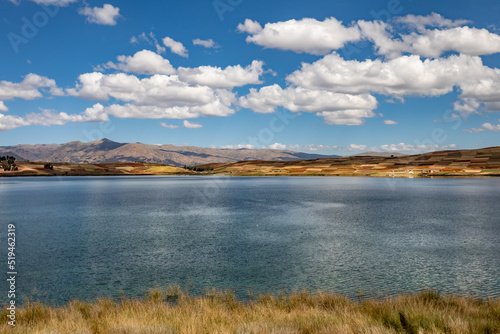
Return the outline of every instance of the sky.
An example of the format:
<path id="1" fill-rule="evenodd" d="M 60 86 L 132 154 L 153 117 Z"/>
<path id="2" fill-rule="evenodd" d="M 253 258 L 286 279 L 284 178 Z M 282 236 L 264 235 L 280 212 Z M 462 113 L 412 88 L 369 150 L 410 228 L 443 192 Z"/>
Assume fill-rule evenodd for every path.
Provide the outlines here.
<path id="1" fill-rule="evenodd" d="M 222 148 L 268 148 L 343 155 L 366 151 L 414 153 L 450 149 L 470 149 L 500 145 L 500 3 L 496 1 L 358 0 L 285 0 L 182 0 L 113 0 L 101 1 L 59 0 L 0 0 L 0 145 L 63 143 L 73 141 L 88 142 L 105 138 L 120 142 L 134 142 Z"/>

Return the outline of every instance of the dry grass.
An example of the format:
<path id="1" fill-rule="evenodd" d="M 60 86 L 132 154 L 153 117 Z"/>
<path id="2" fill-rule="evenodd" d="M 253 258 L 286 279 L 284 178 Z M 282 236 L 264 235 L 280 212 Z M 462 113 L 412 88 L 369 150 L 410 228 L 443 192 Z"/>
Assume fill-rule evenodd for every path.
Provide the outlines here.
<path id="1" fill-rule="evenodd" d="M 203 296 L 193 297 L 175 286 L 151 291 L 142 299 L 122 299 L 119 303 L 105 298 L 89 303 L 74 301 L 63 307 L 55 308 L 36 303 L 27 303 L 17 311 L 17 326 L 10 329 L 5 319 L 0 325 L 0 333 L 104 333 L 108 334 L 169 333 L 500 333 L 500 299 L 481 300 L 468 297 L 442 296 L 432 290 L 416 294 L 359 301 L 353 301 L 344 296 L 320 292 L 314 294 L 299 292 L 275 296 L 261 295 L 248 302 L 238 301 L 233 293 L 209 290 Z M 6 319 L 7 312 L 4 307 L 0 318 Z"/>

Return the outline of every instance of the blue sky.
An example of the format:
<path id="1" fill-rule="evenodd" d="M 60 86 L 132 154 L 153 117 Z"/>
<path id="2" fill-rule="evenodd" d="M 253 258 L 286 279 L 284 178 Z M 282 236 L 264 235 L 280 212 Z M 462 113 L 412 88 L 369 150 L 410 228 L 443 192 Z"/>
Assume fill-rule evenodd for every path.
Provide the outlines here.
<path id="1" fill-rule="evenodd" d="M 265 147 L 331 154 L 349 154 L 365 150 L 417 152 L 441 149 L 498 146 L 500 137 L 500 4 L 496 1 L 428 1 L 424 0 L 344 1 L 262 1 L 258 0 L 158 1 L 0 0 L 1 25 L 0 54 L 0 146 L 21 144 L 62 143 L 77 140 L 87 142 L 105 137 L 115 141 L 219 147 Z"/>

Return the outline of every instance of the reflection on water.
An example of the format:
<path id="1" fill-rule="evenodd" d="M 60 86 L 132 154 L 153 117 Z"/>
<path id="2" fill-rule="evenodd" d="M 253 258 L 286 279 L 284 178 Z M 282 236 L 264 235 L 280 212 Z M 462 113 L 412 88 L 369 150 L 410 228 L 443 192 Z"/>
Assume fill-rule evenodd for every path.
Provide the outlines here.
<path id="1" fill-rule="evenodd" d="M 6 225 L 11 222 L 17 226 L 18 288 L 22 296 L 34 295 L 48 302 L 60 303 L 76 297 L 86 299 L 101 296 L 139 296 L 152 287 L 179 284 L 196 293 L 207 287 L 231 289 L 243 297 L 248 291 L 271 292 L 305 288 L 311 290 L 321 289 L 353 295 L 359 290 L 388 293 L 411 292 L 430 287 L 444 292 L 500 297 L 500 216 L 499 211 L 500 179 L 410 179 L 283 177 L 273 178 L 155 177 L 69 177 L 65 178 L 22 178 L 0 183 L 0 211 L 3 215 L 1 231 L 2 244 L 6 245 Z M 6 258 L 6 247 L 0 247 L 0 257 Z"/>

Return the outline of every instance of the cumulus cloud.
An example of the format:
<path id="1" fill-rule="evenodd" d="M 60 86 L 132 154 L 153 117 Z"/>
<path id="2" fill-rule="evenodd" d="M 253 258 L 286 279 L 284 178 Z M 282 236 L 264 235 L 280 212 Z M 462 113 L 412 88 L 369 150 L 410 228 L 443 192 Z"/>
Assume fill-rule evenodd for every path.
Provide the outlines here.
<path id="1" fill-rule="evenodd" d="M 430 58 L 435 58 L 447 52 L 454 52 L 469 55 L 487 55 L 500 52 L 500 36 L 485 29 L 480 29 L 464 26 L 470 22 L 466 20 L 449 20 L 435 13 L 425 16 L 410 15 L 403 17 L 397 17 L 388 22 L 359 20 L 348 26 L 344 25 L 334 17 L 328 18 L 323 21 L 307 18 L 282 22 L 268 23 L 263 28 L 258 22 L 247 19 L 237 27 L 238 31 L 248 33 L 247 42 L 257 44 L 267 48 L 272 48 L 319 55 L 323 55 L 342 48 L 348 43 L 356 42 L 363 39 L 372 42 L 376 53 L 391 59 L 406 54 L 418 55 Z M 406 33 L 394 33 L 402 30 Z"/>
<path id="2" fill-rule="evenodd" d="M 257 34 L 262 31 L 262 26 L 256 21 L 254 21 L 250 19 L 247 19 L 243 22 L 245 23 L 241 23 L 237 26 L 237 30 L 240 32 L 245 32 L 249 34 Z"/>
<path id="3" fill-rule="evenodd" d="M 287 145 L 284 145 L 279 143 L 276 143 L 269 145 L 269 149 L 279 150 L 283 150 L 287 149 Z"/>
<path id="4" fill-rule="evenodd" d="M 0 111 L 4 112 L 8 111 L 8 109 L 5 105 L 3 101 L 0 101 Z"/>
<path id="5" fill-rule="evenodd" d="M 185 58 L 189 57 L 188 56 L 188 52 L 187 50 L 182 43 L 176 41 L 169 37 L 165 37 L 163 40 L 163 44 L 171 50 L 171 52 Z"/>
<path id="6" fill-rule="evenodd" d="M 291 20 L 282 22 L 268 23 L 262 28 L 258 22 L 247 19 L 243 24 L 238 25 L 238 30 L 250 34 L 246 39 L 247 43 L 253 43 L 268 48 L 275 48 L 285 50 L 291 50 L 300 53 L 308 53 L 318 55 L 323 55 L 328 53 L 332 50 L 340 49 L 348 42 L 353 42 L 361 40 L 361 35 L 358 26 L 345 27 L 337 18 L 332 17 L 321 21 L 310 18 L 306 18 L 299 20 Z"/>
<path id="7" fill-rule="evenodd" d="M 427 152 L 441 150 L 456 149 L 457 145 L 453 144 L 442 146 L 436 144 L 432 145 L 433 144 L 414 145 L 403 143 L 397 144 L 388 144 L 377 146 L 371 146 L 364 144 L 350 144 L 346 146 L 342 146 L 332 145 L 333 146 L 312 144 L 306 145 L 286 145 L 278 144 L 281 148 L 279 149 L 286 149 L 296 151 L 327 151 L 350 152 L 363 152 L 367 151 L 378 152 L 403 152 L 410 153 Z"/>
<path id="8" fill-rule="evenodd" d="M 458 147 L 454 144 L 442 146 L 435 144 L 426 144 L 414 145 L 402 143 L 398 144 L 382 145 L 378 148 L 380 151 L 393 152 L 411 152 L 415 153 L 420 152 L 428 152 L 442 150 L 456 149 Z"/>
<path id="9" fill-rule="evenodd" d="M 80 14 L 87 17 L 87 22 L 94 23 L 102 25 L 108 25 L 113 26 L 117 24 L 117 18 L 120 16 L 119 11 L 120 9 L 109 4 L 104 4 L 102 8 L 98 7 L 85 7 L 78 10 Z"/>
<path id="10" fill-rule="evenodd" d="M 356 95 L 341 93 L 336 93 L 324 90 L 312 90 L 299 87 L 290 87 L 283 89 L 279 85 L 275 85 L 263 87 L 258 90 L 251 88 L 250 93 L 240 99 L 239 103 L 242 107 L 251 109 L 259 113 L 273 113 L 277 107 L 283 107 L 293 112 L 314 112 L 319 116 L 324 117 L 326 124 L 349 125 L 359 125 L 364 124 L 364 118 L 368 118 L 377 116 L 371 111 L 377 107 L 377 102 L 375 98 L 368 94 L 360 94 Z"/>
<path id="11" fill-rule="evenodd" d="M 44 109 L 40 109 L 42 113 L 33 113 L 27 114 L 24 118 L 19 116 L 12 116 L 10 115 L 6 116 L 0 113 L 0 131 L 7 131 L 21 126 L 38 125 L 44 126 L 59 125 L 63 125 L 72 122 L 100 122 L 109 120 L 108 115 L 106 114 L 102 105 L 98 104 L 86 109 L 83 113 L 77 114 L 69 114 L 62 112 L 57 113 L 52 110 Z"/>
<path id="12" fill-rule="evenodd" d="M 227 145 L 221 146 L 218 148 L 224 149 L 254 149 L 255 147 L 253 145 L 249 144 L 239 144 L 237 145 Z M 217 148 L 218 147 L 213 146 L 213 148 Z"/>
<path id="13" fill-rule="evenodd" d="M 194 129 L 198 128 L 202 128 L 202 125 L 198 123 L 190 122 L 188 120 L 184 120 L 183 122 L 183 126 L 186 128 Z"/>
<path id="14" fill-rule="evenodd" d="M 416 29 L 408 34 L 394 35 L 395 28 L 389 23 L 378 21 L 358 21 L 362 36 L 373 43 L 375 51 L 379 54 L 389 58 L 395 58 L 407 53 L 432 58 L 436 58 L 447 52 L 455 52 L 468 55 L 487 55 L 500 52 L 500 36 L 485 29 L 480 29 L 462 26 L 469 21 L 463 20 L 452 21 L 434 13 L 427 16 L 419 16 L 409 15 L 405 17 L 394 18 L 394 21 Z M 427 27 L 438 27 L 435 29 L 427 29 Z"/>
<path id="15" fill-rule="evenodd" d="M 179 128 L 179 126 L 170 124 L 166 124 L 165 122 L 161 122 L 160 125 L 162 127 L 170 129 L 175 129 Z"/>
<path id="16" fill-rule="evenodd" d="M 405 24 L 416 28 L 421 31 L 427 27 L 433 27 L 444 28 L 461 26 L 470 23 L 470 21 L 461 19 L 455 20 L 451 20 L 445 18 L 439 14 L 433 12 L 433 13 L 425 16 L 409 14 L 409 15 L 402 17 L 396 17 L 394 20 L 399 23 Z"/>
<path id="17" fill-rule="evenodd" d="M 234 114 L 234 110 L 218 101 L 213 102 L 205 105 L 187 106 L 178 106 L 164 107 L 152 105 L 148 105 L 142 106 L 128 103 L 123 105 L 117 104 L 113 104 L 105 107 L 106 112 L 116 117 L 121 118 L 152 119 L 172 119 L 195 118 L 202 116 L 215 116 L 222 117 Z"/>
<path id="18" fill-rule="evenodd" d="M 287 77 L 287 81 L 293 86 L 312 90 L 351 94 L 369 94 L 376 93 L 394 97 L 403 100 L 405 96 L 440 96 L 451 92 L 457 88 L 460 92 L 460 100 L 454 106 L 456 110 L 462 113 L 473 113 L 482 103 L 488 111 L 500 111 L 500 69 L 490 68 L 484 65 L 480 57 L 464 55 L 452 55 L 446 58 L 428 59 L 422 59 L 416 55 L 404 56 L 386 61 L 380 59 L 360 61 L 354 60 L 345 60 L 336 53 L 332 53 L 311 64 L 303 63 L 301 69 L 292 73 Z"/>
<path id="19" fill-rule="evenodd" d="M 0 131 L 8 131 L 14 129 L 18 127 L 25 126 L 29 125 L 29 123 L 21 117 L 17 116 L 9 115 L 5 115 L 1 113 L 0 114 Z"/>
<path id="20" fill-rule="evenodd" d="M 252 64 L 244 68 L 240 65 L 233 66 L 229 66 L 224 69 L 218 67 L 206 66 L 202 66 L 195 68 L 187 68 L 181 67 L 178 69 L 178 73 L 180 80 L 195 85 L 202 85 L 217 88 L 224 88 L 228 89 L 242 86 L 250 84 L 261 84 L 260 77 L 263 72 L 263 61 L 253 61 Z"/>
<path id="21" fill-rule="evenodd" d="M 324 89 L 332 91 L 355 94 L 371 92 L 398 97 L 405 96 L 439 96 L 451 92 L 454 86 L 465 80 L 477 78 L 477 71 L 483 72 L 488 69 L 484 67 L 480 58 L 462 55 L 432 60 L 424 60 L 417 56 L 404 56 L 387 61 L 379 59 L 374 60 L 368 59 L 364 61 L 346 60 L 334 52 L 311 64 L 303 63 L 302 68 L 287 77 L 287 81 L 295 85 L 312 89 Z"/>
<path id="22" fill-rule="evenodd" d="M 478 133 L 488 131 L 500 131 L 500 124 L 496 124 L 496 125 L 489 123 L 482 123 L 481 126 L 483 127 L 479 128 L 473 128 L 463 129 L 463 131 L 470 133 Z"/>
<path id="23" fill-rule="evenodd" d="M 493 125 L 490 123 L 483 123 L 482 125 L 486 130 L 493 131 L 500 131 L 500 124 L 494 125 Z"/>
<path id="24" fill-rule="evenodd" d="M 105 68 L 118 70 L 131 73 L 148 75 L 157 74 L 175 74 L 175 70 L 168 60 L 153 52 L 148 50 L 143 50 L 136 53 L 132 56 L 126 56 L 122 55 L 117 57 L 118 63 L 109 62 L 103 66 Z"/>
<path id="25" fill-rule="evenodd" d="M 219 48 L 220 46 L 215 42 L 212 39 L 204 40 L 198 38 L 193 40 L 193 45 L 197 45 L 202 46 L 206 48 Z"/>
<path id="26" fill-rule="evenodd" d="M 15 83 L 7 81 L 0 81 L 0 101 L 11 100 L 9 99 L 19 98 L 27 100 L 31 100 L 42 97 L 42 91 L 46 90 L 53 95 L 61 95 L 62 93 L 60 88 L 58 88 L 55 81 L 46 77 L 31 73 L 30 73 L 19 83 Z"/>
<path id="27" fill-rule="evenodd" d="M 52 110 L 42 109 L 42 113 L 31 113 L 25 116 L 25 120 L 31 125 L 41 125 L 45 126 L 56 125 L 63 125 L 72 122 L 99 122 L 108 121 L 109 119 L 107 115 L 104 111 L 104 107 L 99 104 L 87 109 L 82 113 L 80 114 L 69 114 L 62 112 L 57 113 Z"/>
<path id="28" fill-rule="evenodd" d="M 384 120 L 384 123 L 387 125 L 394 125 L 398 124 L 398 122 L 391 120 Z"/>

